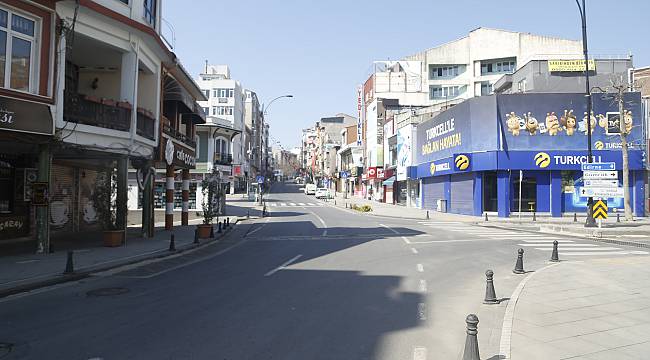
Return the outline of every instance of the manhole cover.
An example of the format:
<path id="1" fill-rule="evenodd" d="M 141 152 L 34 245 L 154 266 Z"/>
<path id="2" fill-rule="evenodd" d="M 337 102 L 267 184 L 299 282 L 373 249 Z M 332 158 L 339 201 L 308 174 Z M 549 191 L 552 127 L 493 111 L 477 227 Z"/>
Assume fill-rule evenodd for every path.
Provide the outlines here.
<path id="1" fill-rule="evenodd" d="M 102 296 L 114 296 L 124 294 L 129 292 L 129 289 L 121 287 L 112 287 L 108 288 L 101 288 L 92 290 L 87 292 L 86 295 L 89 296 L 93 296 L 97 297 Z"/>

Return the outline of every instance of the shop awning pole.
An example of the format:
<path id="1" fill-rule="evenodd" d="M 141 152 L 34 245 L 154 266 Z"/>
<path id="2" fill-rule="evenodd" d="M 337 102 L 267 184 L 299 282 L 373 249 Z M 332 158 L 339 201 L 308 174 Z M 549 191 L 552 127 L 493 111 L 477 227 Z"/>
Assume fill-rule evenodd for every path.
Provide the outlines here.
<path id="1" fill-rule="evenodd" d="M 523 172 L 521 169 L 519 172 L 519 214 L 518 216 L 520 221 L 521 220 L 522 210 L 521 206 L 522 198 L 522 188 Z"/>

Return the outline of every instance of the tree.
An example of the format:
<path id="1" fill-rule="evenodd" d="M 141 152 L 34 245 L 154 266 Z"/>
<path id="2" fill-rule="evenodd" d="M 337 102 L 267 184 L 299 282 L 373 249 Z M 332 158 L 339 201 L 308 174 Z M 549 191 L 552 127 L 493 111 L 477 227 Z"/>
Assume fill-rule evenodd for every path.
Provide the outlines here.
<path id="1" fill-rule="evenodd" d="M 202 182 L 202 192 L 203 224 L 207 225 L 212 224 L 213 219 L 221 214 L 223 207 L 224 194 L 221 179 L 221 175 L 217 168 L 213 167 L 212 172 L 205 177 Z"/>

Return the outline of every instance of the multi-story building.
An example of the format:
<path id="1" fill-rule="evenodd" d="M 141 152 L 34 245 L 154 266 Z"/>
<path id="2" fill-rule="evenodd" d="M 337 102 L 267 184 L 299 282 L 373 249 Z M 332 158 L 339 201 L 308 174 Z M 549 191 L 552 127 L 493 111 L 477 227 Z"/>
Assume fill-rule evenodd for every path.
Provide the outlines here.
<path id="1" fill-rule="evenodd" d="M 299 167 L 297 154 L 290 151 L 286 150 L 279 146 L 275 146 L 277 147 L 273 147 L 273 167 L 275 171 L 276 180 L 279 174 L 282 177 L 288 177 L 293 175 Z"/>
<path id="2" fill-rule="evenodd" d="M 314 126 L 315 134 L 315 146 L 312 153 L 314 166 L 314 176 L 317 183 L 321 179 L 334 179 L 338 172 L 337 161 L 337 152 L 341 145 L 340 132 L 347 126 L 353 125 L 357 122 L 356 118 L 346 114 L 340 113 L 334 116 L 321 118 Z"/>
<path id="3" fill-rule="evenodd" d="M 244 119 L 246 95 L 240 83 L 231 78 L 229 66 L 225 65 L 206 65 L 204 72 L 200 74 L 197 81 L 208 100 L 200 103 L 207 115 L 207 123 L 199 127 L 199 151 L 206 154 L 197 168 L 198 172 L 211 172 L 214 165 L 218 168 L 224 182 L 228 183 L 230 193 L 237 191 L 245 191 L 249 169 L 249 160 L 246 153 L 245 143 L 246 145 Z"/>
<path id="4" fill-rule="evenodd" d="M 336 182 L 336 191 L 342 192 L 346 198 L 356 194 L 360 196 L 362 190 L 360 181 L 363 168 L 363 161 L 364 155 L 362 146 L 357 144 L 357 125 L 350 125 L 341 130 L 340 135 L 340 139 L 341 146 L 337 151 L 337 168 L 339 169 L 338 178 Z"/>
<path id="5" fill-rule="evenodd" d="M 258 96 L 254 91 L 246 90 L 246 96 L 244 118 L 246 132 L 251 135 L 246 137 L 246 153 L 250 166 L 250 170 L 249 179 L 254 179 L 256 176 L 261 174 L 262 163 L 261 161 L 262 157 L 261 148 L 263 116 L 264 116 L 261 110 Z"/>

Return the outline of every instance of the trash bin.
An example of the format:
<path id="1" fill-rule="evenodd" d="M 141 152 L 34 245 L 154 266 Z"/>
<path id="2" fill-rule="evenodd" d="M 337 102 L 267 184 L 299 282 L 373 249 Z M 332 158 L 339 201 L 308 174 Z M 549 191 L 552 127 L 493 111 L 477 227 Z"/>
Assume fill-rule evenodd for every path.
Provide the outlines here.
<path id="1" fill-rule="evenodd" d="M 438 199 L 437 202 L 437 211 L 439 212 L 446 213 L 447 207 L 447 200 L 443 199 Z"/>

